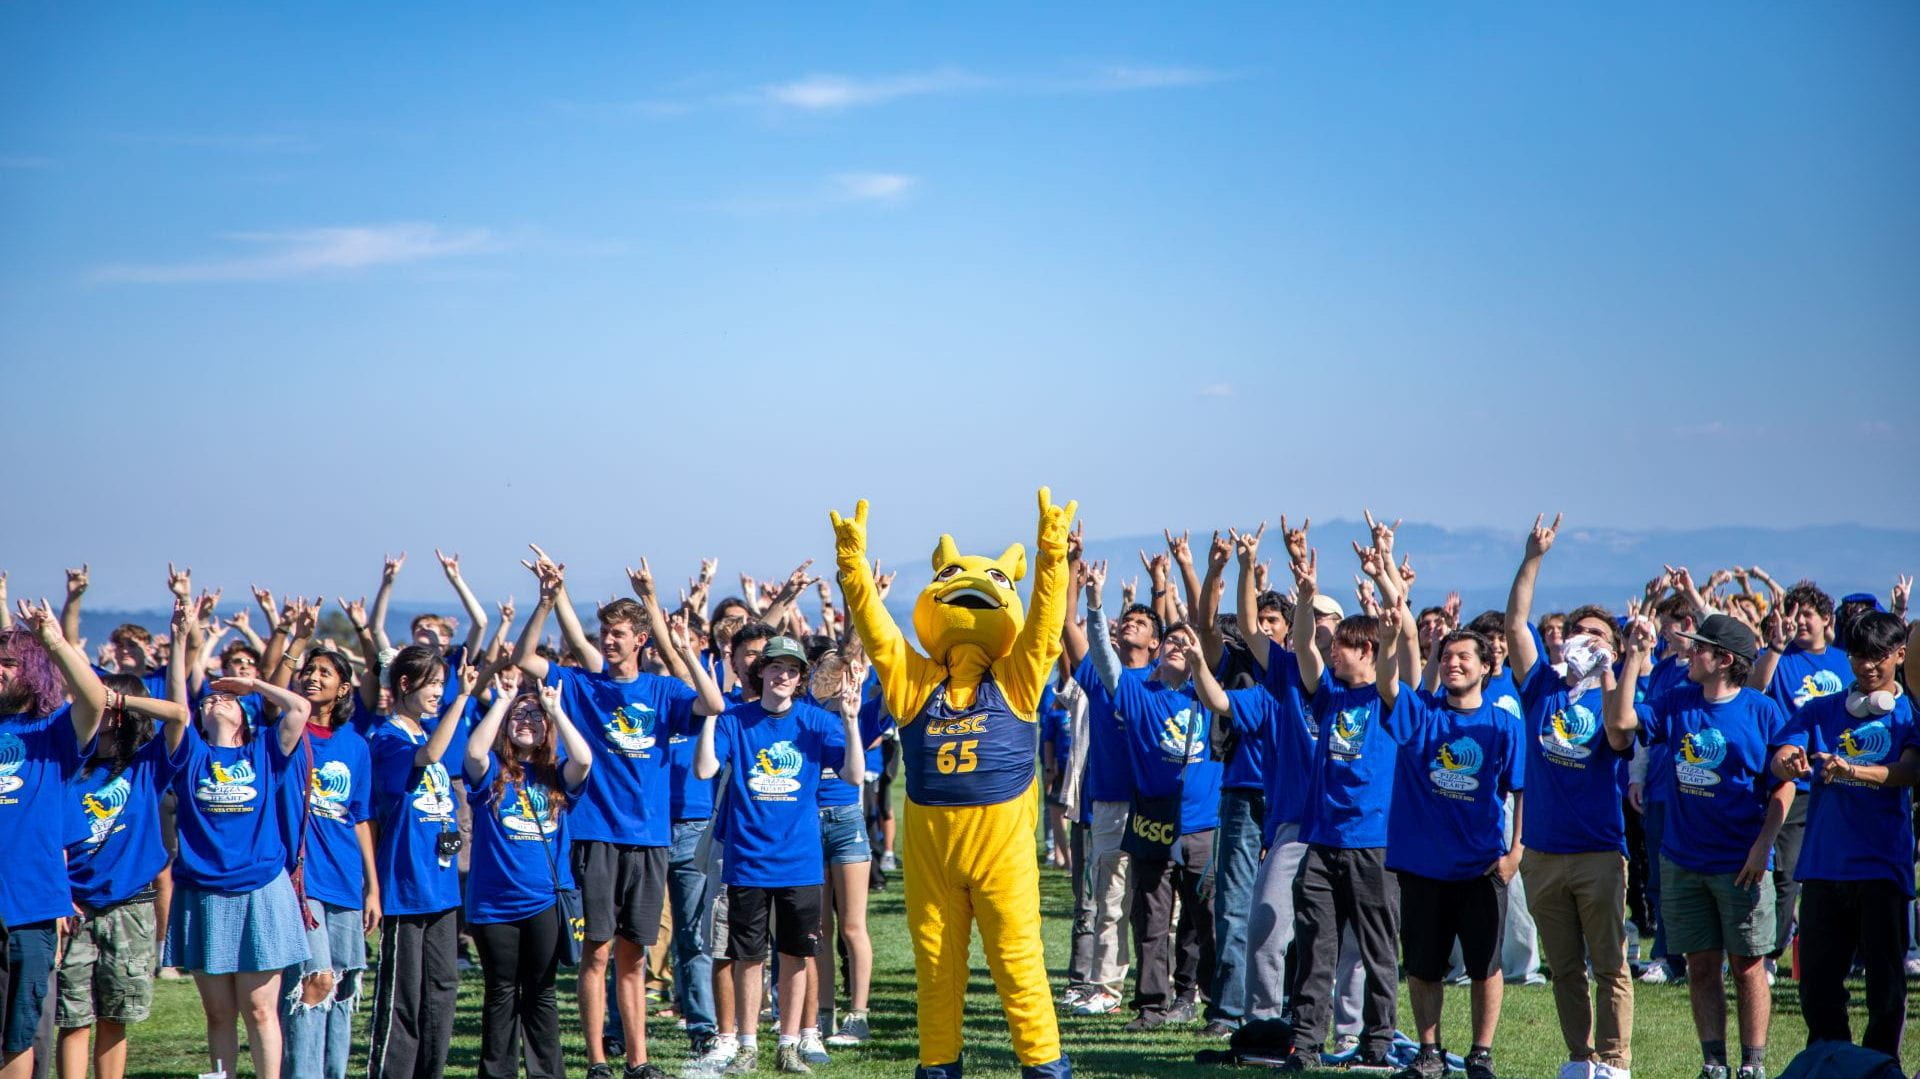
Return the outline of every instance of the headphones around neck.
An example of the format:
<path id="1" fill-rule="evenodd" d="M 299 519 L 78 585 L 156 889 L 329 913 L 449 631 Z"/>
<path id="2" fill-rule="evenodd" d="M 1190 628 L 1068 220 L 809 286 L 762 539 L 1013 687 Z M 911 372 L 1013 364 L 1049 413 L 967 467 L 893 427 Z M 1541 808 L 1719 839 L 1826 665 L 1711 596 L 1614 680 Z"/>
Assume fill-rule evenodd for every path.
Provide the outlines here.
<path id="1" fill-rule="evenodd" d="M 1855 689 L 1849 689 L 1845 704 L 1847 712 L 1854 717 L 1864 719 L 1888 715 L 1893 711 L 1901 694 L 1900 686 L 1896 681 L 1893 692 L 1882 690 L 1864 694 Z"/>

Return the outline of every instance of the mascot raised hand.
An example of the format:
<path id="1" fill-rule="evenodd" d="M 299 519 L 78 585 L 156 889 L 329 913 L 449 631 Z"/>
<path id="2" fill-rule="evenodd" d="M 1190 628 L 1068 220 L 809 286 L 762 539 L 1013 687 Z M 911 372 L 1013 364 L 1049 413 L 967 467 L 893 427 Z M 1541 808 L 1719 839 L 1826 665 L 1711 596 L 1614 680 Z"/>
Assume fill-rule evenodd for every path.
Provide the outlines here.
<path id="1" fill-rule="evenodd" d="M 907 799 L 903 824 L 905 903 L 916 963 L 920 1079 L 961 1079 L 962 1029 L 972 927 L 975 921 L 1026 1079 L 1072 1075 L 1062 1050 L 1042 947 L 1038 864 L 1033 845 L 1038 813 L 1039 701 L 1061 646 L 1068 583 L 1067 536 L 1077 503 L 1056 508 L 1042 487 L 1031 609 L 1024 617 L 1016 585 L 1027 573 L 1026 555 L 1018 542 L 996 558 L 961 554 L 950 536 L 942 535 L 932 559 L 933 581 L 917 596 L 912 619 L 921 651 L 908 643 L 878 597 L 867 552 L 867 502 L 860 501 L 851 520 L 832 513 L 839 578 L 846 605 L 879 679 L 888 710 L 897 720 Z"/>

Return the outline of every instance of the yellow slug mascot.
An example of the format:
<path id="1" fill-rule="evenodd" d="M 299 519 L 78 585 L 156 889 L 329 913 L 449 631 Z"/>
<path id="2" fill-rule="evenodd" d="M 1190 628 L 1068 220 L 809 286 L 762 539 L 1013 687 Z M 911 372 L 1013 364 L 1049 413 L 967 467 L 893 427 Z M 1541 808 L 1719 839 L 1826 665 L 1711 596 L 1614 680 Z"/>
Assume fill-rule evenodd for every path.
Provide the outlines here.
<path id="1" fill-rule="evenodd" d="M 1071 1066 L 1061 1049 L 1041 939 L 1039 877 L 1033 842 L 1037 821 L 1038 703 L 1060 649 L 1067 590 L 1067 535 L 1077 502 L 1055 507 L 1042 487 L 1031 613 L 1025 618 L 1015 584 L 1027 574 L 1025 551 L 1017 542 L 997 558 L 960 554 L 951 536 L 942 535 L 932 560 L 933 580 L 917 597 L 912 620 L 924 656 L 910 646 L 878 597 L 866 548 L 868 503 L 860 501 L 851 520 L 833 512 L 838 577 L 848 609 L 879 679 L 887 709 L 897 719 L 907 798 L 903 826 L 905 905 L 916 961 L 919 1057 L 916 1079 L 962 1079 L 961 1037 L 971 932 L 976 920 L 1024 1079 L 1071 1077 Z"/>

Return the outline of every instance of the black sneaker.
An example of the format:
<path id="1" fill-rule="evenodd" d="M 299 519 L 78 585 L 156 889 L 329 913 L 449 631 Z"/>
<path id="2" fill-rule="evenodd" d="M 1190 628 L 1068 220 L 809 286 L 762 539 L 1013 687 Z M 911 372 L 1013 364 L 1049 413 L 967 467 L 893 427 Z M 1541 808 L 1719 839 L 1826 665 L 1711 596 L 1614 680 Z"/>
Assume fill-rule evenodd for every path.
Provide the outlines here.
<path id="1" fill-rule="evenodd" d="M 614 1073 L 612 1064 L 604 1062 L 590 1065 L 586 1074 L 586 1079 L 613 1079 Z"/>
<path id="2" fill-rule="evenodd" d="M 1469 1054 L 1464 1063 L 1464 1068 L 1466 1079 L 1496 1079 L 1491 1052 L 1478 1051 Z"/>
<path id="3" fill-rule="evenodd" d="M 1154 1030 L 1166 1024 L 1169 1020 L 1165 1014 L 1157 1013 L 1141 1012 L 1123 1026 L 1123 1030 L 1129 1032 L 1142 1032 Z"/>
<path id="4" fill-rule="evenodd" d="M 647 1062 L 636 1066 L 627 1066 L 624 1070 L 624 1079 L 671 1079 L 670 1074 L 651 1062 Z"/>
<path id="5" fill-rule="evenodd" d="M 1219 1039 L 1229 1039 L 1236 1030 L 1235 1026 L 1223 1020 L 1216 1019 L 1209 1022 L 1202 1031 L 1203 1036 Z"/>
<path id="6" fill-rule="evenodd" d="M 1318 1050 L 1310 1050 L 1296 1047 L 1284 1058 L 1278 1069 L 1280 1072 L 1303 1073 L 1321 1067 Z"/>
<path id="7" fill-rule="evenodd" d="M 1393 1079 L 1444 1079 L 1450 1070 L 1443 1055 L 1423 1048 L 1409 1065 L 1394 1075 Z"/>
<path id="8" fill-rule="evenodd" d="M 1369 1050 L 1363 1050 L 1348 1061 L 1348 1070 L 1386 1073 L 1395 1071 L 1394 1066 L 1384 1050 L 1376 1048 Z"/>
<path id="9" fill-rule="evenodd" d="M 1199 1006 L 1197 1001 L 1192 999 L 1178 999 L 1166 1014 L 1166 1022 L 1176 1024 L 1193 1022 L 1199 1017 Z"/>

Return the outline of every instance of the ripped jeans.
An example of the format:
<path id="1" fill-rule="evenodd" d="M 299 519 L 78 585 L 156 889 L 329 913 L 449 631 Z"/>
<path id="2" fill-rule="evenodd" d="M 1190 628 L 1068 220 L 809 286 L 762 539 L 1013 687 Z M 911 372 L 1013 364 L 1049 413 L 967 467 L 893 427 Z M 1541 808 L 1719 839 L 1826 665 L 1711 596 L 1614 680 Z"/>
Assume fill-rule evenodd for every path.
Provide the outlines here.
<path id="1" fill-rule="evenodd" d="M 284 970 L 281 1012 L 284 1051 L 283 1074 L 289 1079 L 346 1079 L 351 1045 L 351 1028 L 367 957 L 361 910 L 339 907 L 309 897 L 307 904 L 321 924 L 306 933 L 311 959 Z M 325 989 L 325 995 L 315 1004 L 308 1001 Z M 306 979 L 318 975 L 314 985 Z"/>

